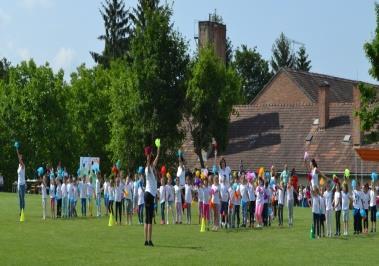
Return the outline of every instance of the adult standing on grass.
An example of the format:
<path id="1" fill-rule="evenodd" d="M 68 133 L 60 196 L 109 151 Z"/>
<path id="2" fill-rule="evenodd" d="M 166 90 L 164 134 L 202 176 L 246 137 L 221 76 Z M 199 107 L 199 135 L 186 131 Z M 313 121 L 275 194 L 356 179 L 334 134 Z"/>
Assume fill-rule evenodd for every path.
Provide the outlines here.
<path id="1" fill-rule="evenodd" d="M 17 141 L 15 144 L 15 145 L 18 158 L 19 162 L 17 173 L 18 174 L 17 189 L 19 197 L 20 217 L 21 215 L 21 211 L 25 209 L 25 193 L 26 189 L 25 176 L 25 165 L 24 163 L 22 154 L 19 151 L 19 145 Z"/>
<path id="2" fill-rule="evenodd" d="M 160 149 L 160 141 L 158 138 L 155 142 L 157 149 L 157 155 L 154 160 L 151 147 L 145 147 L 145 154 L 147 158 L 146 163 L 145 171 L 146 181 L 146 187 L 144 195 L 145 209 L 145 213 L 146 215 L 144 228 L 145 242 L 145 246 L 153 246 L 152 239 L 152 223 L 154 212 L 154 200 L 157 194 L 157 172 L 156 167 L 159 159 Z"/>

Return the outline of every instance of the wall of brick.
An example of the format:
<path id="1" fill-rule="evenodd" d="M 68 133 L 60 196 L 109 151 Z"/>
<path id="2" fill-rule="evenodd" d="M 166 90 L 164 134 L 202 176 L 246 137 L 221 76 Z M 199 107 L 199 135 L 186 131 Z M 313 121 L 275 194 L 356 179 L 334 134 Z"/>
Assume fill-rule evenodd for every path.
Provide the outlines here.
<path id="1" fill-rule="evenodd" d="M 258 97 L 258 98 L 253 101 L 253 104 L 311 104 L 310 100 L 286 74 L 282 72 L 276 77 L 262 93 Z"/>

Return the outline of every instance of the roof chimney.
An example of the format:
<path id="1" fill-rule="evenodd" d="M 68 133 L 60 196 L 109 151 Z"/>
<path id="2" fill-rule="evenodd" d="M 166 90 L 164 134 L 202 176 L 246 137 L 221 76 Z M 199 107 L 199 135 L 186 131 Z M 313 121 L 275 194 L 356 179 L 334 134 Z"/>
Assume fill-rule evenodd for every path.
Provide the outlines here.
<path id="1" fill-rule="evenodd" d="M 330 86 L 328 82 L 327 81 L 323 81 L 319 86 L 318 105 L 319 103 L 319 129 L 322 130 L 326 129 L 327 126 L 329 121 L 329 90 Z"/>
<path id="2" fill-rule="evenodd" d="M 353 124 L 352 135 L 353 145 L 355 146 L 359 146 L 361 145 L 362 137 L 362 132 L 360 128 L 361 125 L 359 116 L 357 116 L 356 117 L 355 112 L 359 110 L 361 105 L 360 98 L 360 91 L 358 87 L 358 85 L 354 85 L 353 90 Z"/>

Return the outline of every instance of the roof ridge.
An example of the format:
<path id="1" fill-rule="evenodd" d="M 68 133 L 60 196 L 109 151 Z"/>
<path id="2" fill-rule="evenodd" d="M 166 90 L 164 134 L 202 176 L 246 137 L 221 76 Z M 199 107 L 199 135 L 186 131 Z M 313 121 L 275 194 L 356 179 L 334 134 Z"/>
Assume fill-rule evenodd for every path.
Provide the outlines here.
<path id="1" fill-rule="evenodd" d="M 311 72 L 289 68 L 285 67 L 285 70 L 289 72 L 295 72 L 311 76 L 322 78 L 326 78 L 335 80 L 348 82 L 350 83 L 357 84 L 361 82 L 363 82 L 363 83 L 375 86 L 378 86 L 378 84 L 374 84 L 358 80 L 354 80 L 346 78 L 339 77 L 326 74 L 317 73 L 315 72 Z"/>
<path id="2" fill-rule="evenodd" d="M 269 104 L 269 103 L 267 104 L 253 104 L 239 105 L 235 105 L 232 107 L 239 108 L 249 108 L 266 107 L 296 107 L 300 106 L 302 107 L 317 106 L 317 103 L 273 103 Z"/>

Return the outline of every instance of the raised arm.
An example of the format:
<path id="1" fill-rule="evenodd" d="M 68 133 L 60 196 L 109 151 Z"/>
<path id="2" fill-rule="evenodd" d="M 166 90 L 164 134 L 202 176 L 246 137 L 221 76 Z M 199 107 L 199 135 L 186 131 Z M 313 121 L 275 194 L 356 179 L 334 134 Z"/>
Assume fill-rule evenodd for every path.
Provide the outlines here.
<path id="1" fill-rule="evenodd" d="M 20 153 L 18 149 L 16 150 L 19 162 L 20 166 L 21 164 L 23 168 L 24 166 L 23 157 L 21 153 Z"/>
<path id="2" fill-rule="evenodd" d="M 153 163 L 153 167 L 156 167 L 159 159 L 160 151 L 160 146 L 156 149 L 159 149 L 157 151 L 157 155 Z"/>

